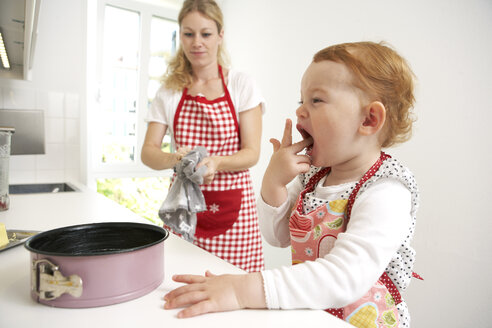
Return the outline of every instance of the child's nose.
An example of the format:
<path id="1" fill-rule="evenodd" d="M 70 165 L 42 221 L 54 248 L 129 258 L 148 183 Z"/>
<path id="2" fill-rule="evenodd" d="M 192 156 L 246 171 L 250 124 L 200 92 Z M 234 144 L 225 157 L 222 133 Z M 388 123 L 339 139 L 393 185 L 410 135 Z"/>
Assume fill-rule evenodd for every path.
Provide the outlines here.
<path id="1" fill-rule="evenodd" d="M 296 116 L 299 117 L 306 117 L 307 113 L 306 109 L 304 107 L 302 103 L 297 109 L 296 112 Z"/>

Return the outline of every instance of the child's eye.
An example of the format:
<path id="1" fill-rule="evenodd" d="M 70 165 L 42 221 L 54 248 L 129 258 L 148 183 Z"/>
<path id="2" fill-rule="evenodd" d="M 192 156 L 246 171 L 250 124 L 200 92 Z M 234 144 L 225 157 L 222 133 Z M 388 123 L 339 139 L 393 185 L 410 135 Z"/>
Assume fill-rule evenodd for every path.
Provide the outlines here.
<path id="1" fill-rule="evenodd" d="M 302 99 L 298 101 L 299 106 L 300 105 L 303 105 L 303 100 Z"/>
<path id="2" fill-rule="evenodd" d="M 322 100 L 318 98 L 313 98 L 312 101 L 313 103 L 317 103 L 322 102 Z"/>

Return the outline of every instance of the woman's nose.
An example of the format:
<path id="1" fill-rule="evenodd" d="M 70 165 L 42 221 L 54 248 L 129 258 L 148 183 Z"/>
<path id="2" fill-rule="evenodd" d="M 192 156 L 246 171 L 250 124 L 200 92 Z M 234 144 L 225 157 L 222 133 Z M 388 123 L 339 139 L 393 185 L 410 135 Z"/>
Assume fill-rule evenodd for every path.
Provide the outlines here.
<path id="1" fill-rule="evenodd" d="M 201 45 L 201 41 L 200 36 L 198 36 L 198 35 L 194 37 L 193 40 L 193 46 L 199 46 Z"/>

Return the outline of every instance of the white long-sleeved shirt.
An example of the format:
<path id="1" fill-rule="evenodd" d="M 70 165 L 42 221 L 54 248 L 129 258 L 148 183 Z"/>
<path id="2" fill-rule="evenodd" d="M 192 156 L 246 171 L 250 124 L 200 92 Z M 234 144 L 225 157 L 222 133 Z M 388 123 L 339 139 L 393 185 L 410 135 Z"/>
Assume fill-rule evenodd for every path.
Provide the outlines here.
<path id="1" fill-rule="evenodd" d="M 410 172 L 395 160 L 389 159 L 381 171 L 391 171 L 390 178 L 377 178 L 366 188 L 362 188 L 354 204 L 346 232 L 340 234 L 331 252 L 322 258 L 289 267 L 262 271 L 267 304 L 269 308 L 280 308 L 284 309 L 303 308 L 324 309 L 344 306 L 354 302 L 364 295 L 385 270 L 400 290 L 404 290 L 408 285 L 411 276 L 415 254 L 409 244 L 413 235 L 417 205 L 417 194 L 415 182 Z M 290 245 L 289 222 L 290 212 L 294 205 L 300 192 L 304 188 L 302 176 L 290 184 L 288 190 L 288 198 L 280 207 L 271 207 L 260 198 L 258 202 L 258 209 L 261 231 L 267 242 L 277 247 L 286 247 Z M 322 187 L 323 180 L 318 183 L 312 195 L 307 194 L 304 206 L 318 207 L 321 200 L 325 202 L 343 198 L 347 199 L 356 182 L 335 186 Z"/>

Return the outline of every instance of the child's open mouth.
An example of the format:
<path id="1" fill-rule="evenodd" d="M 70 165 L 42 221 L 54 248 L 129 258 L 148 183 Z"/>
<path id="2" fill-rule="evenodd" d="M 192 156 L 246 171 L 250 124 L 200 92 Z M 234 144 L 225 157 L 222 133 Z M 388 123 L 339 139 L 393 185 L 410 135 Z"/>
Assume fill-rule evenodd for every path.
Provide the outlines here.
<path id="1" fill-rule="evenodd" d="M 304 139 L 312 138 L 312 137 L 305 129 L 304 130 L 300 124 L 297 124 L 296 127 L 299 132 L 303 138 Z M 306 153 L 309 157 L 311 154 L 311 152 L 313 147 L 314 141 L 310 145 L 306 147 Z"/>

